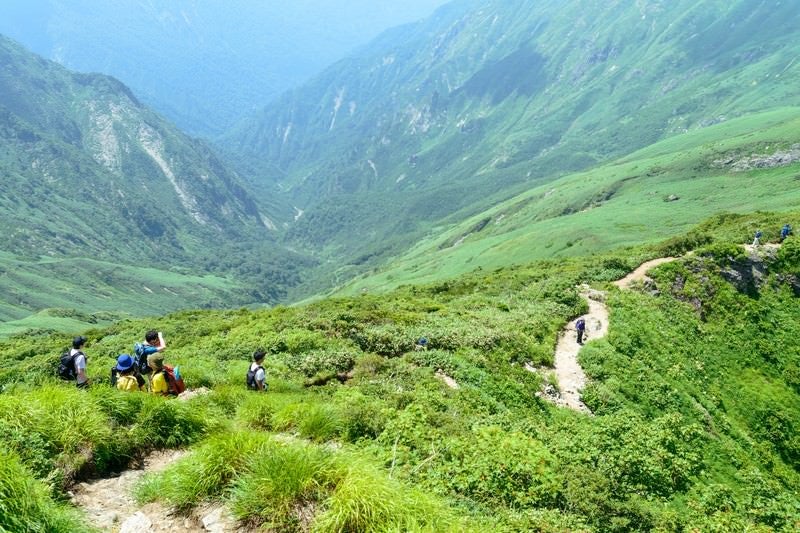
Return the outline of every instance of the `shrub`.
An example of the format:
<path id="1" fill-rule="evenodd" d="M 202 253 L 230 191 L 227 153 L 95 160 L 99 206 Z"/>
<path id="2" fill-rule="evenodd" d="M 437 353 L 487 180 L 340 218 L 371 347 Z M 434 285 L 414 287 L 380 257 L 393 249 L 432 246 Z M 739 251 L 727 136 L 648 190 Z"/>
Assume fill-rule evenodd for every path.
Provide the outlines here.
<path id="1" fill-rule="evenodd" d="M 257 455 L 269 444 L 269 437 L 263 433 L 245 432 L 238 432 L 230 434 L 215 435 L 163 472 L 145 477 L 135 490 L 137 501 L 144 502 L 162 499 L 177 508 L 184 509 L 192 507 L 204 499 L 221 494 L 232 481 L 247 471 L 247 465 L 251 455 Z"/>
<path id="2" fill-rule="evenodd" d="M 313 525 L 313 530 L 320 533 L 348 531 L 371 532 L 402 531 L 465 531 L 469 528 L 457 520 L 449 510 L 433 497 L 418 490 L 406 487 L 388 477 L 381 471 L 365 462 L 352 458 L 342 467 L 343 471 L 330 498 L 325 503 L 325 511 L 316 518 Z"/>
<path id="3" fill-rule="evenodd" d="M 47 488 L 40 482 L 34 479 L 32 475 L 22 464 L 17 456 L 0 447 L 0 531 L 16 532 L 31 531 L 63 532 L 68 533 L 90 530 L 80 522 L 78 515 L 70 508 L 56 504 L 47 494 Z"/>
<path id="4" fill-rule="evenodd" d="M 347 372 L 353 368 L 356 358 L 356 354 L 350 351 L 330 350 L 321 350 L 312 352 L 294 357 L 290 361 L 290 366 L 307 377 L 311 377 L 317 374 L 327 372 Z"/>
<path id="5" fill-rule="evenodd" d="M 507 432 L 497 427 L 482 428 L 471 438 L 463 438 L 452 442 L 445 462 L 439 474 L 441 481 L 453 494 L 466 495 L 485 504 L 499 504 L 516 507 L 541 506 L 555 503 L 558 494 L 559 484 L 555 472 L 554 460 L 542 443 L 520 432 Z"/>
<path id="6" fill-rule="evenodd" d="M 270 530 L 285 531 L 296 531 L 301 529 L 302 507 L 323 500 L 334 473 L 331 452 L 318 447 L 299 443 L 278 443 L 273 441 L 249 459 L 247 467 L 249 471 L 236 480 L 231 490 L 232 511 L 236 517 L 265 524 Z"/>

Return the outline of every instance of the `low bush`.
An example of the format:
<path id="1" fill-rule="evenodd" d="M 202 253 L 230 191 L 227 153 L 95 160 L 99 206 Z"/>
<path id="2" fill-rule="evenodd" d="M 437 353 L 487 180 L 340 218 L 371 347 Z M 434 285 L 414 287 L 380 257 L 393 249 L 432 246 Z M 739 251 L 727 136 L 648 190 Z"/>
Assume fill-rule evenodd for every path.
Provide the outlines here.
<path id="1" fill-rule="evenodd" d="M 73 533 L 91 531 L 82 522 L 74 510 L 66 506 L 58 504 L 49 497 L 47 487 L 42 483 L 34 478 L 30 471 L 25 468 L 18 457 L 0 446 L 0 531 L 15 532 L 39 531 Z"/>

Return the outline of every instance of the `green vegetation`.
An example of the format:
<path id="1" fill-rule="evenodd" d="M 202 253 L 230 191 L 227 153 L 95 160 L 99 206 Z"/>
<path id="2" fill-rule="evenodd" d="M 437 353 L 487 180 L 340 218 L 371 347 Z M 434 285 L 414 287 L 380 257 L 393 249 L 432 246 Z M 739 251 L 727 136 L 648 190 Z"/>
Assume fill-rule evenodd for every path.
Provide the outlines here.
<path id="1" fill-rule="evenodd" d="M 800 354 L 793 341 L 800 333 L 798 244 L 792 238 L 777 251 L 764 248 L 758 257 L 745 254 L 738 244 L 757 226 L 765 228 L 768 242 L 776 240 L 779 223 L 800 221 L 800 213 L 716 216 L 688 233 L 650 247 L 478 272 L 427 285 L 406 286 L 386 294 L 321 300 L 305 306 L 257 310 L 179 312 L 157 320 L 169 341 L 168 362 L 178 364 L 188 385 L 212 389 L 185 402 L 120 393 L 105 386 L 114 355 L 129 348 L 153 322 L 132 319 L 88 331 L 89 373 L 96 385 L 86 393 L 51 378 L 63 338 L 51 335 L 14 337 L 0 343 L 0 444 L 57 498 L 71 480 L 116 470 L 153 448 L 189 446 L 189 454 L 139 485 L 136 497 L 189 510 L 209 500 L 226 502 L 239 520 L 277 530 L 352 531 L 464 531 L 796 530 L 800 521 L 800 459 L 796 422 L 800 417 Z M 579 357 L 591 380 L 583 396 L 594 417 L 556 407 L 537 396 L 544 377 L 524 369 L 524 364 L 549 365 L 558 330 L 586 309 L 576 287 L 583 282 L 608 290 L 611 315 L 609 336 L 589 342 Z M 620 291 L 608 284 L 648 258 L 691 250 L 695 253 L 650 272 L 654 280 L 644 291 Z M 257 394 L 243 389 L 248 355 L 258 346 L 267 350 L 268 394 Z M 415 352 L 414 341 L 425 334 L 430 349 Z M 460 387 L 451 390 L 436 373 L 452 377 Z"/>
<path id="2" fill-rule="evenodd" d="M 792 163 L 738 170 L 735 164 L 753 157 L 765 159 L 800 146 L 800 108 L 784 108 L 733 120 L 729 122 L 667 139 L 609 164 L 538 186 L 450 227 L 439 229 L 387 264 L 343 285 L 338 291 L 349 294 L 365 291 L 387 290 L 408 283 L 430 282 L 455 276 L 479 268 L 490 269 L 547 258 L 582 256 L 643 243 L 654 243 L 682 234 L 714 213 L 791 210 L 800 202 L 800 159 Z M 759 223 L 754 220 L 749 226 L 728 237 L 739 243 L 751 242 L 758 225 L 774 240 L 783 221 L 777 216 Z"/>
<path id="3" fill-rule="evenodd" d="M 286 244 L 323 259 L 291 297 L 307 297 L 401 258 L 405 263 L 393 279 L 377 281 L 383 287 L 432 281 L 438 271 L 447 278 L 478 265 L 491 268 L 548 257 L 588 253 L 677 235 L 717 211 L 775 210 L 798 203 L 794 194 L 771 204 L 783 173 L 738 173 L 695 159 L 702 146 L 708 155 L 733 155 L 705 144 L 749 134 L 784 121 L 780 134 L 738 139 L 742 154 L 773 152 L 797 144 L 797 93 L 799 12 L 787 3 L 765 3 L 758 0 L 601 3 L 517 0 L 495 2 L 465 0 L 448 4 L 429 20 L 390 32 L 300 88 L 284 95 L 222 141 L 243 175 L 262 183 L 278 183 L 303 214 L 286 230 Z M 557 178 L 607 164 L 654 144 L 653 151 L 637 154 L 640 164 L 615 165 L 550 185 Z M 487 219 L 486 212 L 511 213 L 494 207 L 522 192 L 516 207 L 525 212 L 514 221 Z M 446 260 L 434 261 L 428 256 L 441 254 L 431 244 L 451 246 L 468 237 Z M 485 232 L 495 235 L 474 248 L 465 245 Z M 587 227 L 597 228 L 590 236 L 579 234 Z M 647 232 L 649 225 L 660 226 L 655 235 Z M 479 259 L 477 251 L 495 258 Z M 680 200 L 665 202 L 672 194 Z"/>

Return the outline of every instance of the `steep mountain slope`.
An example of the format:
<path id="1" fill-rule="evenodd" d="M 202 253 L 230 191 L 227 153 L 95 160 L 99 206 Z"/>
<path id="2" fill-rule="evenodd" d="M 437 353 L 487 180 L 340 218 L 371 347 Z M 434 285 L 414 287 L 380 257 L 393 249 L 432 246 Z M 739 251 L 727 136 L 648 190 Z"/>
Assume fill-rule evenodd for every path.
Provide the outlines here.
<path id="1" fill-rule="evenodd" d="M 703 1 L 578 2 L 515 0 L 501 2 L 465 0 L 445 6 L 424 23 L 390 31 L 351 58 L 338 63 L 305 87 L 288 94 L 225 140 L 227 148 L 247 160 L 250 173 L 288 189 L 301 215 L 288 233 L 291 241 L 362 266 L 375 263 L 403 249 L 434 225 L 452 215 L 456 221 L 543 180 L 594 165 L 673 135 L 776 106 L 800 104 L 800 93 L 795 82 L 799 69 L 798 11 L 787 3 L 766 3 L 759 0 Z"/>
<path id="2" fill-rule="evenodd" d="M 270 243 L 275 228 L 267 214 L 240 182 L 204 143 L 191 139 L 144 106 L 119 81 L 105 76 L 74 73 L 28 52 L 10 40 L 0 37 L 0 226 L 0 250 L 15 254 L 19 259 L 37 262 L 41 258 L 83 257 L 115 263 L 192 273 L 224 272 L 225 255 L 256 240 L 264 243 L 258 249 L 241 254 L 236 263 L 253 263 L 253 255 L 289 255 Z M 91 269 L 77 268 L 71 275 L 69 268 L 53 271 L 62 281 L 92 280 Z M 265 285 L 276 282 L 266 278 L 233 301 L 257 301 Z M 31 293 L 58 289 L 59 284 L 53 279 L 51 287 L 21 285 L 20 291 Z M 174 304 L 160 310 L 203 303 L 189 295 L 188 301 L 177 297 Z M 30 311 L 42 304 L 30 306 L 19 298 L 3 299 Z"/>
<path id="3" fill-rule="evenodd" d="M 768 112 L 755 114 L 666 139 L 613 162 L 540 185 L 451 226 L 438 228 L 386 265 L 347 284 L 342 290 L 349 293 L 391 288 L 404 284 L 435 281 L 479 268 L 490 269 L 541 259 L 588 255 L 624 246 L 658 241 L 682 233 L 714 213 L 742 213 L 754 210 L 782 211 L 795 209 L 800 201 L 800 108 L 781 108 Z M 777 220 L 769 227 L 761 228 L 774 238 L 783 223 Z M 753 236 L 744 235 L 742 242 Z"/>
<path id="4" fill-rule="evenodd" d="M 302 82 L 389 27 L 423 18 L 445 0 L 408 0 L 401 2 L 366 0 L 295 0 L 291 2 L 267 2 L 255 0 L 231 0 L 224 2 L 205 2 L 194 0 L 130 0 L 110 2 L 99 0 L 4 0 L 0 31 L 23 43 L 31 49 L 72 69 L 110 74 L 125 82 L 144 101 L 188 131 L 197 134 L 212 135 L 223 131 L 285 90 Z"/>

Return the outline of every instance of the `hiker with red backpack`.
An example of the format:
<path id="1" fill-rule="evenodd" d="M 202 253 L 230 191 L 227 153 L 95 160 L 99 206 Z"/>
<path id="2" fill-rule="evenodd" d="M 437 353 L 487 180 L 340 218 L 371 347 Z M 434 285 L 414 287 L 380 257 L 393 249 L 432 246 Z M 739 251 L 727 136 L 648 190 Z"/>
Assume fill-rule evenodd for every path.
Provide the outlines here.
<path id="1" fill-rule="evenodd" d="M 185 391 L 185 385 L 177 367 L 167 365 L 163 363 L 164 356 L 160 353 L 153 353 L 147 357 L 147 362 L 148 366 L 151 370 L 151 382 L 150 393 L 163 396 L 176 396 Z"/>

